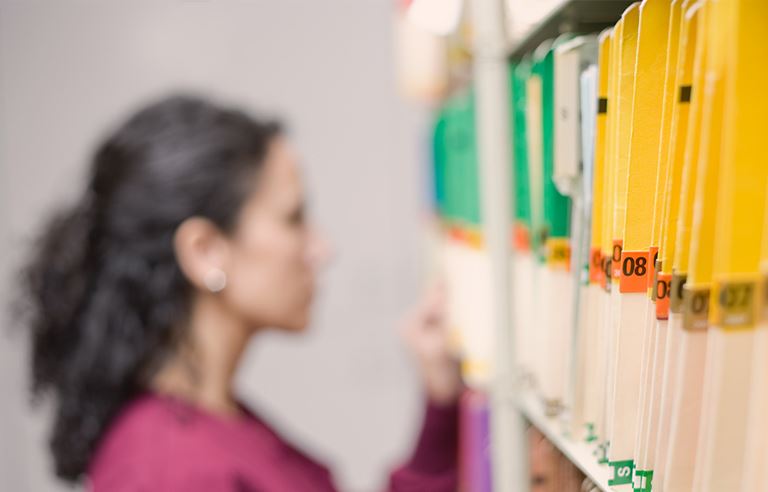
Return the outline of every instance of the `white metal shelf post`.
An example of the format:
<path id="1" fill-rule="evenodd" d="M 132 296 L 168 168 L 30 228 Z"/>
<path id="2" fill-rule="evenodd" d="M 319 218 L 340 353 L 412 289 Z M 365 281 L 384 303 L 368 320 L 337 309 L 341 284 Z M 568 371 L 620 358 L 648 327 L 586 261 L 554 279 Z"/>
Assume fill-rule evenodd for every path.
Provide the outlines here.
<path id="1" fill-rule="evenodd" d="M 514 369 L 514 335 L 511 326 L 511 304 L 510 211 L 511 197 L 509 92 L 507 50 L 507 38 L 505 32 L 505 12 L 503 0 L 471 0 L 474 43 L 473 71 L 475 84 L 476 116 L 483 230 L 488 252 L 492 263 L 493 313 L 495 348 L 490 400 L 491 404 L 491 436 L 493 487 L 495 492 L 527 492 L 529 488 L 525 431 L 525 421 L 516 404 Z"/>

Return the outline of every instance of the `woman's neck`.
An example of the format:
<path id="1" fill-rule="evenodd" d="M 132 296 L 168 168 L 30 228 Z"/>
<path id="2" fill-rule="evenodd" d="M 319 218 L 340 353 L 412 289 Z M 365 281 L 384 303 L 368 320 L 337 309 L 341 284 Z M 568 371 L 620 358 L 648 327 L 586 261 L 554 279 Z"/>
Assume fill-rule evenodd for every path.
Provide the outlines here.
<path id="1" fill-rule="evenodd" d="M 228 415 L 235 415 L 241 412 L 233 393 L 233 380 L 241 357 L 252 331 L 239 319 L 226 309 L 214 295 L 201 294 L 195 299 L 185 331 L 185 338 L 175 352 L 154 377 L 150 385 L 154 391 L 180 398 L 213 413 Z"/>

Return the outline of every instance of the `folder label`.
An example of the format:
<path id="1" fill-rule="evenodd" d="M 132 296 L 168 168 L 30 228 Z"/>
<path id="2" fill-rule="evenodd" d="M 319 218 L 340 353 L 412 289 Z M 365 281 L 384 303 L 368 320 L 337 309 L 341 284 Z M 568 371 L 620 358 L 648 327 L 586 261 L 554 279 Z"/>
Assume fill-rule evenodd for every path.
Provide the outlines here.
<path id="1" fill-rule="evenodd" d="M 461 362 L 462 373 L 469 376 L 486 377 L 490 371 L 490 367 L 488 361 L 479 359 L 472 360 L 466 359 Z"/>
<path id="2" fill-rule="evenodd" d="M 690 85 L 680 86 L 680 93 L 679 102 L 682 103 L 690 103 L 692 94 L 692 86 Z"/>
<path id="3" fill-rule="evenodd" d="M 706 285 L 686 285 L 683 290 L 683 329 L 690 331 L 699 331 L 706 330 L 708 326 L 709 301 L 710 295 L 710 288 Z"/>
<path id="4" fill-rule="evenodd" d="M 683 304 L 683 289 L 688 277 L 686 274 L 674 272 L 671 277 L 671 281 L 669 293 L 669 300 L 670 304 L 669 309 L 671 313 L 681 313 Z"/>
<path id="5" fill-rule="evenodd" d="M 668 274 L 658 273 L 656 280 L 656 285 L 653 293 L 656 305 L 656 319 L 661 320 L 668 320 L 670 304 L 670 296 L 672 275 Z"/>
<path id="6" fill-rule="evenodd" d="M 656 275 L 660 270 L 658 254 L 659 247 L 652 246 L 649 250 L 648 259 L 649 257 L 649 267 L 652 271 L 647 276 L 647 289 L 650 299 L 655 299 L 653 293 L 653 289 L 656 283 Z"/>
<path id="7" fill-rule="evenodd" d="M 621 273 L 619 287 L 621 293 L 643 293 L 647 291 L 648 280 L 647 279 L 650 271 L 648 257 L 649 251 L 622 251 L 621 256 Z"/>
<path id="8" fill-rule="evenodd" d="M 657 301 L 659 296 L 657 292 L 657 286 L 659 278 L 662 269 L 661 264 L 661 260 L 657 259 L 654 262 L 654 267 L 653 280 L 652 282 L 653 288 L 651 291 L 651 299 L 655 302 Z M 668 292 L 664 289 L 663 294 L 665 294 Z"/>
<path id="9" fill-rule="evenodd" d="M 597 114 L 605 114 L 607 113 L 608 105 L 608 99 L 604 97 L 600 97 L 602 98 L 598 98 Z"/>
<path id="10" fill-rule="evenodd" d="M 751 276 L 740 277 L 715 281 L 713 294 L 715 303 L 712 314 L 713 324 L 726 329 L 748 329 L 754 327 L 757 315 L 758 280 Z"/>
<path id="11" fill-rule="evenodd" d="M 661 261 L 659 258 L 659 253 L 657 249 L 655 257 L 653 258 L 657 258 L 653 261 L 653 279 L 648 287 L 651 298 L 653 302 L 657 301 L 659 297 L 656 291 L 657 284 L 659 283 L 659 275 L 661 275 Z M 666 294 L 666 290 L 662 292 Z"/>
<path id="12" fill-rule="evenodd" d="M 546 264 L 552 268 L 568 270 L 570 269 L 570 257 L 571 253 L 570 242 L 568 238 L 548 238 L 546 242 Z"/>
<path id="13" fill-rule="evenodd" d="M 586 428 L 586 433 L 585 442 L 590 443 L 592 443 L 596 441 L 598 437 L 595 433 L 595 424 L 593 423 L 587 423 L 585 424 Z"/>
<path id="14" fill-rule="evenodd" d="M 761 317 L 762 321 L 768 321 L 768 272 L 764 272 L 761 285 L 762 285 L 761 300 L 762 298 Z"/>
<path id="15" fill-rule="evenodd" d="M 590 283 L 595 284 L 602 284 L 601 276 L 603 272 L 603 260 L 601 251 L 599 247 L 594 247 L 590 249 L 589 276 Z"/>
<path id="16" fill-rule="evenodd" d="M 595 450 L 594 454 L 597 458 L 597 462 L 602 465 L 610 463 L 607 457 L 609 442 L 606 441 L 598 444 Z"/>
<path id="17" fill-rule="evenodd" d="M 612 279 L 618 282 L 620 281 L 622 269 L 621 264 L 623 244 L 623 239 L 614 239 L 613 242 L 611 262 L 612 275 Z"/>
<path id="18" fill-rule="evenodd" d="M 651 492 L 652 486 L 653 470 L 636 470 L 635 473 L 635 482 L 633 486 L 636 492 Z"/>
<path id="19" fill-rule="evenodd" d="M 610 292 L 611 288 L 612 268 L 612 263 L 611 256 L 607 254 L 602 254 L 602 263 L 603 271 L 600 279 L 601 285 L 606 292 Z"/>
<path id="20" fill-rule="evenodd" d="M 482 234 L 478 231 L 467 228 L 455 226 L 448 226 L 448 236 L 459 242 L 478 250 L 483 249 L 484 243 Z"/>
<path id="21" fill-rule="evenodd" d="M 513 234 L 513 243 L 516 250 L 522 252 L 529 252 L 531 248 L 530 241 L 530 234 L 528 228 L 524 224 L 518 223 L 514 225 Z"/>
<path id="22" fill-rule="evenodd" d="M 634 460 L 624 460 L 622 461 L 611 461 L 609 464 L 613 471 L 613 477 L 608 481 L 609 486 L 631 484 L 634 470 Z"/>

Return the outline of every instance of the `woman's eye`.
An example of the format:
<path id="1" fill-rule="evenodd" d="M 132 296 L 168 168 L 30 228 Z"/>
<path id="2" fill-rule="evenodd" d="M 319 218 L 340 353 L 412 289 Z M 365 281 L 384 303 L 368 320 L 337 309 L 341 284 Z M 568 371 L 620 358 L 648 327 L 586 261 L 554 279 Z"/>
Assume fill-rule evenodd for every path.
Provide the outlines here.
<path id="1" fill-rule="evenodd" d="M 295 225 L 303 225 L 305 221 L 305 212 L 303 208 L 297 210 L 290 214 L 288 220 L 290 224 Z"/>

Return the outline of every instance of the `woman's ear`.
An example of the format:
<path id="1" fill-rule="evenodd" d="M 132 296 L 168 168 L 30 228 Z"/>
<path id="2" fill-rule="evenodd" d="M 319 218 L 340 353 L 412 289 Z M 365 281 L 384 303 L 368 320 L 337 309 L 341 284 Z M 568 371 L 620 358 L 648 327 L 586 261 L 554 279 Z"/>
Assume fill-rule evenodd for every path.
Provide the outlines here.
<path id="1" fill-rule="evenodd" d="M 177 261 L 182 272 L 189 282 L 200 290 L 221 290 L 222 286 L 217 289 L 212 287 L 210 279 L 214 276 L 226 278 L 226 268 L 229 248 L 227 239 L 218 227 L 210 220 L 200 217 L 192 217 L 183 221 L 177 228 L 174 235 L 174 249 Z"/>

